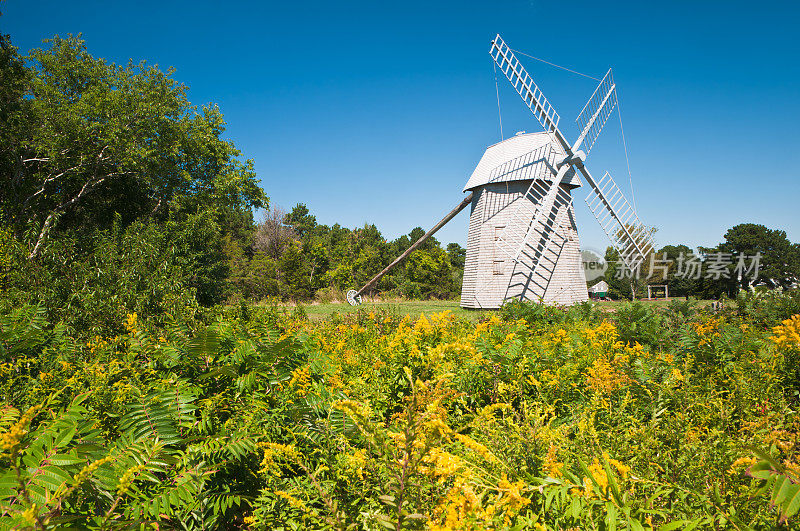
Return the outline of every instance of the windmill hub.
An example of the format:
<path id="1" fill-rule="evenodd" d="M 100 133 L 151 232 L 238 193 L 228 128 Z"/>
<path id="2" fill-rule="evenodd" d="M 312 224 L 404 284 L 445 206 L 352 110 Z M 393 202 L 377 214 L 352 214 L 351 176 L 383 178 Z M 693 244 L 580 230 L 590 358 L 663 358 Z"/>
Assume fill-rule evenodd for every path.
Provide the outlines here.
<path id="1" fill-rule="evenodd" d="M 584 168 L 584 162 L 586 158 L 586 154 L 581 150 L 579 150 L 571 156 L 565 157 L 558 165 L 559 168 L 564 165 L 568 165 L 575 166 L 579 168 Z"/>

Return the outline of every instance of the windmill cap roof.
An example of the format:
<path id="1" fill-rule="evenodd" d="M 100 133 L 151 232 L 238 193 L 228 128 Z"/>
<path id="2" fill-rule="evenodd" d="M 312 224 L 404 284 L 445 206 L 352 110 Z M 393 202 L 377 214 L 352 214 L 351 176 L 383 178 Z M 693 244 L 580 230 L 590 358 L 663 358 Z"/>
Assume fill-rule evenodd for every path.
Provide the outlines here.
<path id="1" fill-rule="evenodd" d="M 565 158 L 565 153 L 552 134 L 544 132 L 517 135 L 488 147 L 466 184 L 463 191 L 467 191 L 486 184 L 523 180 L 552 180 L 557 172 L 555 164 Z M 574 168 L 570 168 L 562 179 L 562 183 L 574 187 L 582 186 Z"/>

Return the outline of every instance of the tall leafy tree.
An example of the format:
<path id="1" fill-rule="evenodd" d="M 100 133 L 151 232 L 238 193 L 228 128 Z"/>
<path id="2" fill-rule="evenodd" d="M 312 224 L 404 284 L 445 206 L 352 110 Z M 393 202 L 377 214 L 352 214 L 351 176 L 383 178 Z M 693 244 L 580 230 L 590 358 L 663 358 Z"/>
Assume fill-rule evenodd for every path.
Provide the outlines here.
<path id="1" fill-rule="evenodd" d="M 788 239 L 785 231 L 777 229 L 770 229 L 761 224 L 746 223 L 737 225 L 728 230 L 724 236 L 725 241 L 718 246 L 722 252 L 748 257 L 747 265 L 750 265 L 749 258 L 760 252 L 760 268 L 757 276 L 754 280 L 751 275 L 741 275 L 740 283 L 742 288 L 747 288 L 753 281 L 775 287 L 787 288 L 800 281 L 800 246 L 794 244 Z"/>
<path id="2" fill-rule="evenodd" d="M 311 233 L 317 226 L 316 217 L 310 214 L 308 207 L 303 203 L 298 203 L 285 217 L 284 222 L 288 225 L 302 238 Z"/>
<path id="3" fill-rule="evenodd" d="M 447 253 L 450 259 L 451 265 L 455 268 L 463 268 L 465 264 L 466 254 L 466 249 L 457 243 L 449 243 L 446 248 Z"/>
<path id="4" fill-rule="evenodd" d="M 696 294 L 700 281 L 686 274 L 686 263 L 689 259 L 689 257 L 694 255 L 694 251 L 687 245 L 680 244 L 678 245 L 667 245 L 658 250 L 655 256 L 656 259 L 662 261 L 666 260 L 667 276 L 666 282 L 671 296 L 685 296 Z M 663 276 L 659 276 L 654 280 L 663 283 Z"/>
<path id="5" fill-rule="evenodd" d="M 36 257 L 53 230 L 88 230 L 109 225 L 116 215 L 124 225 L 146 216 L 164 220 L 171 210 L 189 215 L 205 209 L 229 210 L 264 206 L 267 200 L 257 183 L 252 161 L 240 162 L 240 153 L 231 142 L 221 139 L 225 124 L 219 109 L 212 105 L 198 109 L 187 100 L 187 87 L 172 79 L 172 70 L 165 72 L 142 63 L 120 66 L 91 56 L 79 37 L 49 39 L 47 48 L 35 50 L 30 55 L 30 73 L 24 96 L 24 133 L 13 145 L 14 173 L 5 175 L 7 186 L 0 187 L 0 202 L 4 219 L 19 235 L 32 231 L 30 258 Z"/>
<path id="6" fill-rule="evenodd" d="M 418 240 L 424 235 L 426 231 L 420 227 L 415 227 L 408 235 L 409 242 L 409 246 L 414 243 Z M 425 250 L 429 250 L 440 247 L 439 241 L 434 237 L 430 237 L 420 245 L 419 249 Z"/>
<path id="7" fill-rule="evenodd" d="M 29 86 L 30 76 L 18 51 L 12 44 L 8 35 L 0 34 L 0 175 L 6 183 L 0 189 L 0 197 L 2 197 L 3 189 L 20 181 L 22 177 L 22 163 L 20 159 L 20 146 L 25 134 L 27 120 L 26 119 L 28 105 L 24 97 Z M 0 211 L 0 221 L 7 222 L 4 215 Z"/>

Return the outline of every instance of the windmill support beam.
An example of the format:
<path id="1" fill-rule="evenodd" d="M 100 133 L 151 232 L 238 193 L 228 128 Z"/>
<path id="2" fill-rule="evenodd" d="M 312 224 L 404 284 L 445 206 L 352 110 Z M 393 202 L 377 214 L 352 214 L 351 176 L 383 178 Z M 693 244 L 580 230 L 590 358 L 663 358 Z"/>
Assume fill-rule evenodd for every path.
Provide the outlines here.
<path id="1" fill-rule="evenodd" d="M 391 263 L 368 282 L 357 292 L 357 297 L 373 289 L 379 280 L 411 254 L 415 250 L 472 202 L 473 194 L 470 193 L 452 210 L 445 216 L 433 227 L 414 243 Z"/>

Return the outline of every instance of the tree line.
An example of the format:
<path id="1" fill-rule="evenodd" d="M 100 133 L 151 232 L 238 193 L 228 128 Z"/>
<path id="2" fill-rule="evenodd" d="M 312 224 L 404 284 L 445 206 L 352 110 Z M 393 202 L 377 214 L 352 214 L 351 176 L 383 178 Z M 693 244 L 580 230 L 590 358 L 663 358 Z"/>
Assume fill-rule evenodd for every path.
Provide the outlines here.
<path id="1" fill-rule="evenodd" d="M 646 295 L 647 286 L 667 285 L 670 296 L 716 299 L 723 297 L 735 297 L 739 291 L 759 288 L 766 289 L 786 289 L 797 287 L 800 282 L 800 243 L 791 243 L 785 230 L 771 229 L 761 224 L 741 223 L 727 230 L 719 244 L 709 247 L 700 247 L 696 250 L 685 244 L 668 244 L 648 254 L 637 272 L 623 271 L 624 265 L 620 263 L 618 252 L 612 247 L 608 247 L 604 258 L 608 266 L 602 278 L 609 284 L 609 297 L 629 299 Z"/>
<path id="2" fill-rule="evenodd" d="M 231 250 L 233 258 L 230 282 L 237 294 L 248 299 L 274 297 L 284 300 L 343 300 L 345 290 L 359 288 L 425 234 L 420 226 L 391 241 L 384 238 L 375 224 L 365 224 L 362 228 L 349 229 L 337 224 L 330 226 L 318 223 L 305 204 L 297 205 L 288 213 L 279 208 L 270 210 L 256 227 L 249 245 Z M 385 295 L 413 298 L 453 298 L 459 294 L 466 250 L 457 243 L 450 243 L 444 249 L 435 238 L 429 238 L 400 265 L 378 283 L 376 290 Z"/>
<path id="3" fill-rule="evenodd" d="M 393 240 L 387 240 L 374 224 L 356 228 L 320 224 L 304 203 L 286 212 L 272 205 L 259 184 L 252 160 L 245 159 L 232 141 L 223 138 L 226 122 L 216 105 L 193 106 L 188 97 L 188 87 L 173 78 L 173 73 L 143 62 L 118 65 L 91 55 L 82 39 L 72 36 L 47 39 L 42 47 L 22 56 L 7 35 L 0 36 L 0 288 L 7 304 L 44 304 L 53 320 L 88 329 L 119 326 L 119 316 L 134 312 L 146 315 L 191 316 L 224 302 L 275 299 L 283 301 L 341 300 L 345 290 L 362 286 L 425 233 L 418 227 Z M 376 286 L 385 295 L 412 298 L 454 298 L 459 295 L 466 251 L 456 242 L 443 246 L 432 237 Z M 800 249 L 781 231 L 747 223 L 730 229 L 719 246 L 701 252 L 763 253 L 760 276 L 753 284 L 788 288 L 800 278 Z M 682 279 L 671 269 L 666 282 L 675 296 L 717 297 L 744 287 L 735 277 L 719 279 Z M 627 297 L 640 292 L 649 280 L 616 279 L 613 264 L 606 273 L 612 296 Z M 672 258 L 690 251 L 687 246 L 669 245 L 657 251 Z M 260 221 L 253 216 L 256 211 L 266 212 Z M 613 261 L 614 251 L 610 248 L 606 257 Z"/>
<path id="4" fill-rule="evenodd" d="M 354 229 L 320 224 L 302 203 L 287 213 L 272 206 L 259 184 L 252 160 L 245 159 L 232 141 L 223 138 L 226 123 L 217 105 L 194 106 L 188 99 L 188 86 L 173 79 L 173 72 L 142 62 L 119 65 L 91 55 L 83 39 L 73 36 L 45 39 L 43 47 L 22 56 L 8 35 L 0 35 L 0 262 L 0 283 L 5 299 L 13 303 L 36 302 L 46 305 L 56 319 L 66 319 L 76 326 L 118 321 L 120 315 L 136 311 L 146 314 L 187 314 L 231 300 L 340 298 L 343 290 L 360 286 L 424 233 L 421 228 L 388 242 L 373 224 Z M 465 250 L 455 243 L 444 248 L 432 238 L 377 287 L 397 296 L 451 298 L 459 293 Z M 264 219 L 257 223 L 253 212 L 266 211 Z"/>

